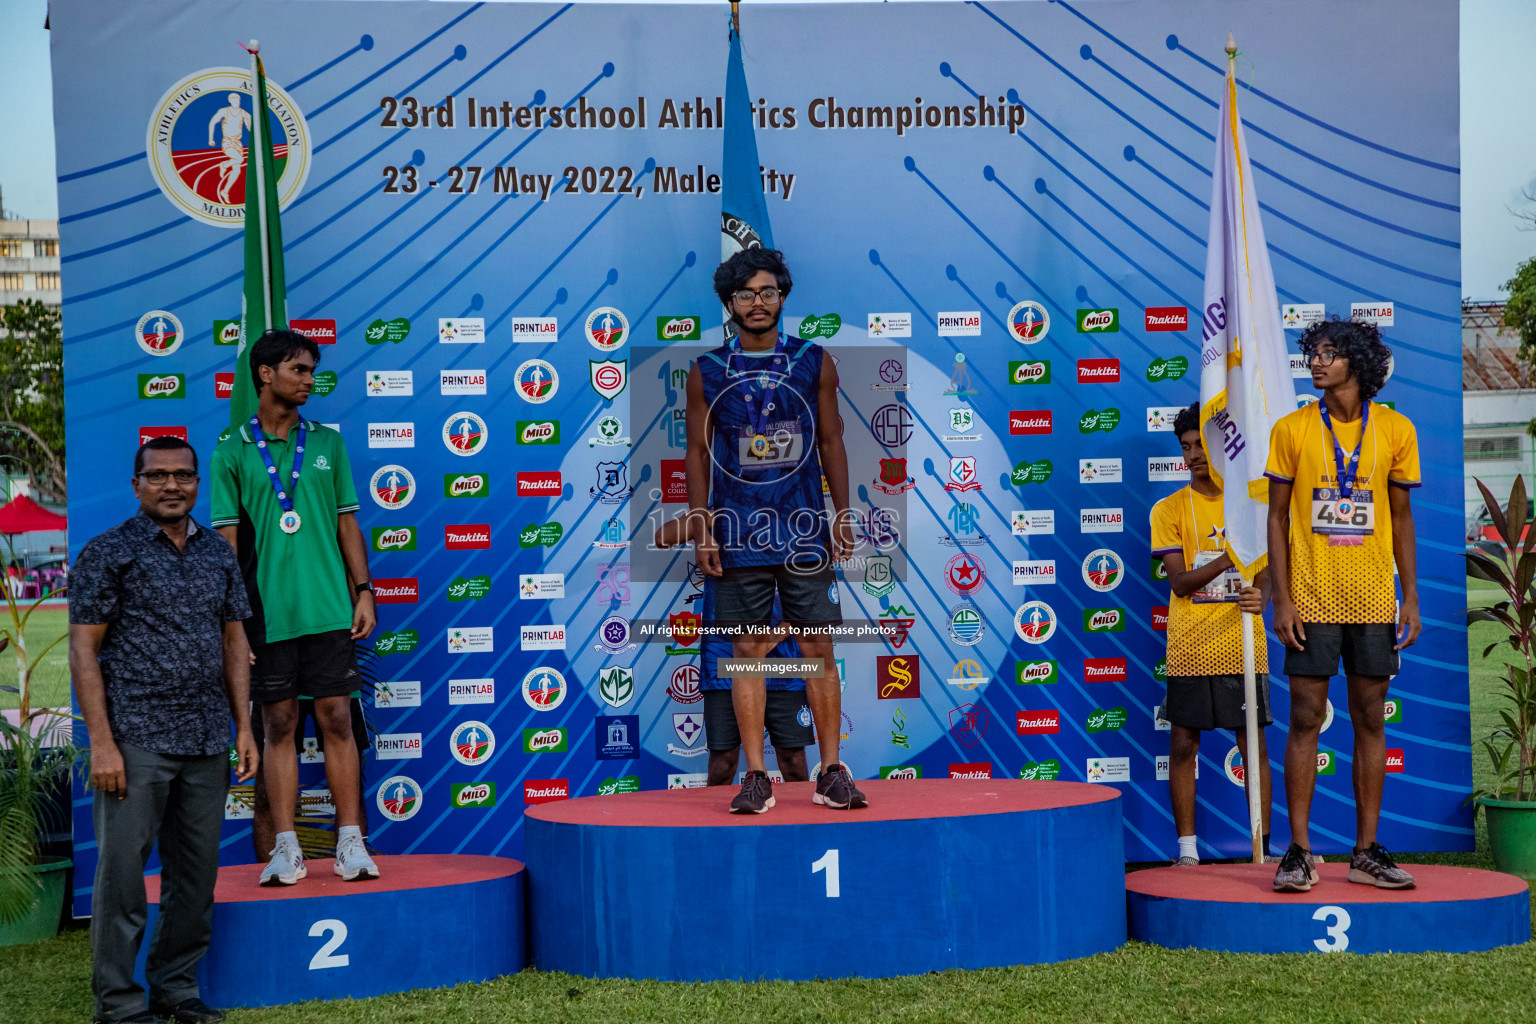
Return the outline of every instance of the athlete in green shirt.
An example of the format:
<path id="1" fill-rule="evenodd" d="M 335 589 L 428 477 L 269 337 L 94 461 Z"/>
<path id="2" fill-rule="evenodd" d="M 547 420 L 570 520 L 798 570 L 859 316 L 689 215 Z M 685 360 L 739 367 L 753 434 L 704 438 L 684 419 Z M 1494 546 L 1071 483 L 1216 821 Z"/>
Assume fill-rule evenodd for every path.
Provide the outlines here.
<path id="1" fill-rule="evenodd" d="M 338 825 L 335 873 L 348 881 L 379 876 L 361 837 L 360 764 L 351 726 L 350 693 L 361 686 L 353 643 L 369 636 L 377 621 L 364 540 L 355 516 L 359 504 L 343 440 L 337 431 L 299 416 L 311 392 L 320 350 L 310 338 L 288 330 L 269 330 L 251 346 L 250 369 L 260 399 L 256 416 L 218 445 L 213 457 L 212 524 L 234 545 L 249 578 L 255 576 L 254 617 L 247 621 L 253 655 L 251 698 L 261 705 L 265 738 L 263 771 L 277 842 L 261 877 L 262 885 L 292 885 L 307 874 L 293 825 L 298 783 L 295 739 L 299 696 L 314 698 L 315 718 L 324 739 L 326 775 Z"/>

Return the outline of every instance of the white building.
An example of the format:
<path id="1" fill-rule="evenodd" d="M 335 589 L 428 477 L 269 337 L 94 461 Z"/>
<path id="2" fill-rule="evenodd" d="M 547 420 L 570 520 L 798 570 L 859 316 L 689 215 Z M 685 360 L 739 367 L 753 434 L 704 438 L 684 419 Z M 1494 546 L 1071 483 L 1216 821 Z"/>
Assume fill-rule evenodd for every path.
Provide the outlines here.
<path id="1" fill-rule="evenodd" d="M 1464 301 L 1462 313 L 1463 411 L 1464 435 L 1464 500 L 1469 536 L 1485 504 L 1473 478 L 1481 479 L 1499 500 L 1506 500 L 1515 476 L 1524 475 L 1528 493 L 1536 487 L 1536 444 L 1527 431 L 1536 415 L 1536 382 L 1515 357 L 1519 338 L 1504 329 L 1502 302 Z"/>
<path id="2" fill-rule="evenodd" d="M 61 306 L 58 220 L 42 220 L 0 219 L 0 305 L 9 305 L 25 299 L 37 300 L 55 309 Z"/>

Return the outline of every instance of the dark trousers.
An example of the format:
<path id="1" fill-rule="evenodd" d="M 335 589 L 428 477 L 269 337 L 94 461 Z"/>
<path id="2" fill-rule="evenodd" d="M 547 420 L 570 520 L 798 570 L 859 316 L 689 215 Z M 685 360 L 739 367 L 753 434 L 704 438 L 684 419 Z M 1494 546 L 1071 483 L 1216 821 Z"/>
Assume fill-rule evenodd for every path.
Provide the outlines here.
<path id="1" fill-rule="evenodd" d="M 120 742 L 125 769 L 126 797 L 94 792 L 93 819 L 99 855 L 92 900 L 91 940 L 93 955 L 92 984 L 96 1020 L 109 1021 L 145 1012 L 145 992 L 133 979 L 134 964 L 143 938 L 148 913 L 143 873 L 150 853 L 158 840 L 162 866 L 160 912 L 147 959 L 146 972 L 151 1004 L 165 1007 L 199 995 L 195 972 L 209 945 L 220 836 L 230 771 L 227 753 L 193 757 L 162 755 Z"/>

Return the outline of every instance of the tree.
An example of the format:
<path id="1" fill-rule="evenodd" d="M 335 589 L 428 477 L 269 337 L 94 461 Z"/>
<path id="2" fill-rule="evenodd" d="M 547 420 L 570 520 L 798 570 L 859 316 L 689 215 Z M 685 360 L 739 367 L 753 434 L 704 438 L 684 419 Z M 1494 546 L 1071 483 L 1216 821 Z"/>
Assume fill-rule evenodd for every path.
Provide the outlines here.
<path id="1" fill-rule="evenodd" d="M 9 464 L 13 458 L 29 477 L 33 490 L 39 495 L 62 503 L 67 500 L 65 453 L 62 338 L 59 313 L 34 300 L 26 300 L 0 308 L 0 463 Z"/>

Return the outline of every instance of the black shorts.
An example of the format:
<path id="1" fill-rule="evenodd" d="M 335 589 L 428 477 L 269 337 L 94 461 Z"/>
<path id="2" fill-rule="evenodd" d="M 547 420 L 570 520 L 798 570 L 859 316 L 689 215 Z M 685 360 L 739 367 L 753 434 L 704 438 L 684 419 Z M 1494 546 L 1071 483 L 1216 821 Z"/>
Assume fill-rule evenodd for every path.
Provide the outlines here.
<path id="1" fill-rule="evenodd" d="M 256 659 L 251 671 L 250 691 L 252 701 L 258 704 L 274 703 L 303 696 L 313 698 L 346 696 L 364 685 L 356 665 L 353 642 L 349 630 L 341 629 L 257 645 L 253 649 Z"/>
<path id="2" fill-rule="evenodd" d="M 728 567 L 715 585 L 715 621 L 722 624 L 771 625 L 774 596 L 778 594 L 784 623 L 809 627 L 841 624 L 843 620 L 835 571 L 829 565 L 813 571 L 798 571 L 791 565 Z"/>
<path id="3" fill-rule="evenodd" d="M 1338 673 L 1341 660 L 1346 675 L 1386 678 L 1397 674 L 1399 667 L 1399 653 L 1395 650 L 1397 626 L 1391 623 L 1344 624 L 1303 623 L 1305 638 L 1303 651 L 1286 647 L 1284 671 L 1287 675 L 1329 678 Z"/>
<path id="4" fill-rule="evenodd" d="M 1229 729 L 1238 730 L 1246 728 L 1243 675 L 1221 674 L 1220 675 L 1168 676 L 1164 716 L 1171 724 L 1195 730 Z M 1258 724 L 1262 727 L 1272 724 L 1267 674 L 1260 673 L 1255 677 L 1258 702 Z"/>
<path id="5" fill-rule="evenodd" d="M 765 722 L 770 742 L 774 748 L 783 750 L 800 749 L 810 745 L 815 740 L 812 719 L 804 691 L 774 690 L 766 693 Z M 706 747 L 712 751 L 732 751 L 742 746 L 730 689 L 703 690 Z"/>

